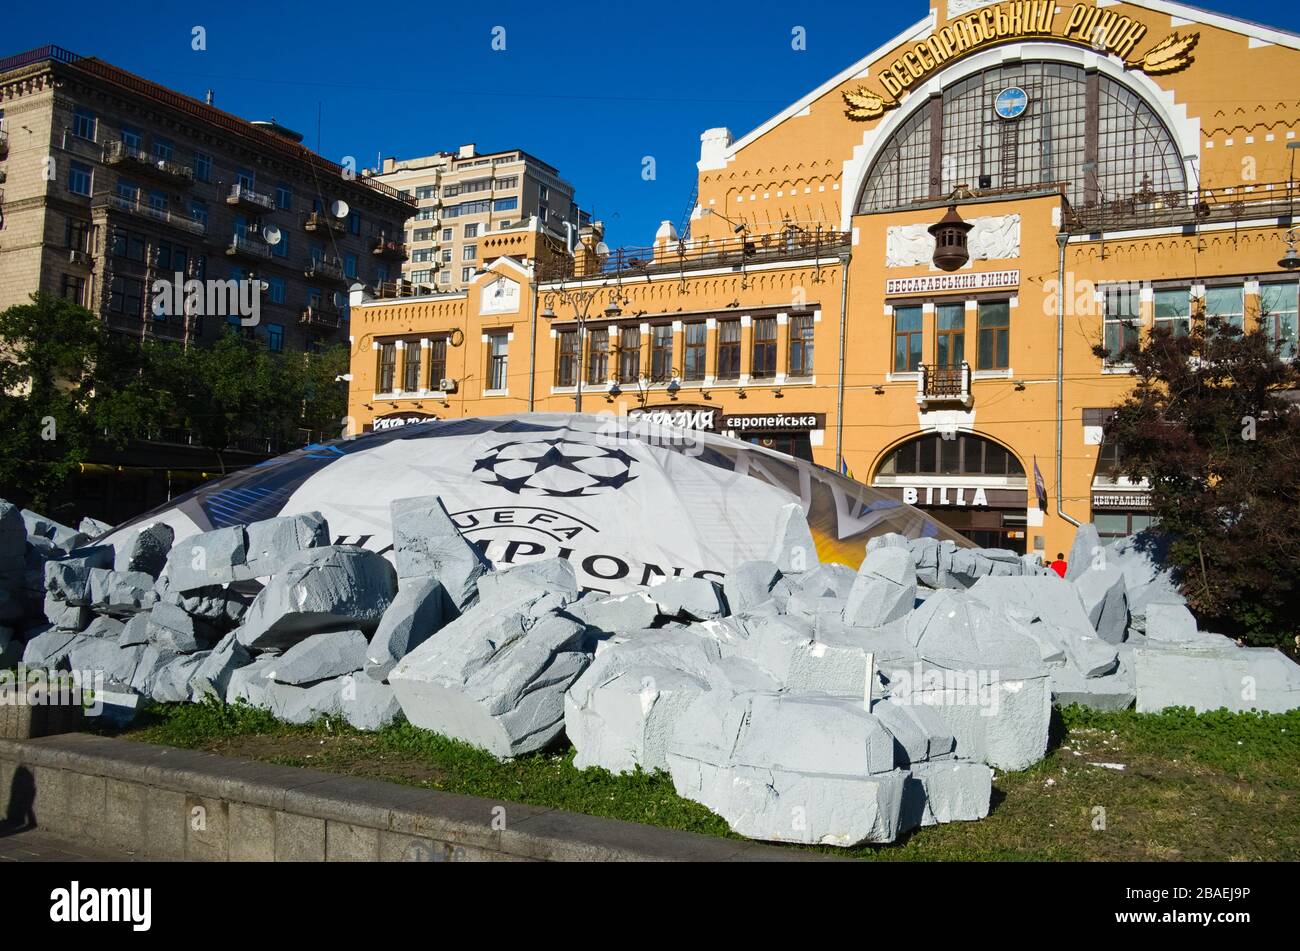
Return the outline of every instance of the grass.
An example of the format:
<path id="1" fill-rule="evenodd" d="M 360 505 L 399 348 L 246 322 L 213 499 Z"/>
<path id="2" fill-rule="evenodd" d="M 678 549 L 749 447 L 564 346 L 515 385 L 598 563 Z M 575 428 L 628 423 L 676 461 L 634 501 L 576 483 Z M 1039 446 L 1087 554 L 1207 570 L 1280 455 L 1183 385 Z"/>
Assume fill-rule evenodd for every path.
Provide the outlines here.
<path id="1" fill-rule="evenodd" d="M 1044 760 L 1025 771 L 995 774 L 992 812 L 986 820 L 919 829 L 894 845 L 825 851 L 875 860 L 1293 860 L 1300 858 L 1300 710 L 1285 714 L 1213 713 L 1198 716 L 1185 709 L 1156 714 L 1105 713 L 1070 706 L 1056 716 L 1052 748 Z M 443 791 L 525 803 L 715 835 L 731 836 L 724 821 L 703 807 L 676 796 L 670 779 L 663 773 L 616 776 L 602 770 L 576 770 L 571 746 L 503 763 L 473 747 L 400 722 L 375 733 L 362 733 L 333 718 L 302 727 L 280 723 L 263 710 L 217 703 L 149 706 L 125 736 L 131 739 L 419 786 Z"/>

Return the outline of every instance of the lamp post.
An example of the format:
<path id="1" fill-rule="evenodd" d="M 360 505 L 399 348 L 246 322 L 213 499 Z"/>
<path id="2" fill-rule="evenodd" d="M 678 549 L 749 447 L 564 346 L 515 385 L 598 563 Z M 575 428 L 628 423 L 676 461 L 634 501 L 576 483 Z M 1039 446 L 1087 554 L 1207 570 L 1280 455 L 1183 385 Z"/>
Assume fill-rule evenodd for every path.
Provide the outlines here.
<path id="1" fill-rule="evenodd" d="M 586 339 L 586 324 L 591 317 L 590 312 L 591 306 L 601 295 L 601 289 L 573 290 L 561 289 L 547 293 L 544 299 L 545 305 L 541 315 L 547 322 L 558 319 L 552 304 L 557 301 L 573 309 L 578 331 L 575 406 L 575 412 L 582 412 L 582 398 L 585 373 Z M 615 292 L 609 291 L 609 302 L 600 315 L 603 319 L 614 319 L 622 314 Z"/>

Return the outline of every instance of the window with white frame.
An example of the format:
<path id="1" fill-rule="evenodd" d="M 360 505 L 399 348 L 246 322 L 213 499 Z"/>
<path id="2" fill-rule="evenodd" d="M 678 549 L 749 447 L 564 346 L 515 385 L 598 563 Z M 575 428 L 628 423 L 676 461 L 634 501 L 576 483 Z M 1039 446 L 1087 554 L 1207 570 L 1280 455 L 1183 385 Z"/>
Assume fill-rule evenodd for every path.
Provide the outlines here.
<path id="1" fill-rule="evenodd" d="M 508 333 L 502 332 L 490 335 L 489 342 L 488 389 L 494 391 L 503 391 L 508 389 Z"/>
<path id="2" fill-rule="evenodd" d="M 1260 290 L 1260 310 L 1261 324 L 1279 345 L 1282 357 L 1293 360 L 1297 355 L 1297 337 L 1298 293 L 1300 285 L 1296 282 L 1262 284 Z"/>
<path id="3" fill-rule="evenodd" d="M 1230 325 L 1240 331 L 1244 329 L 1244 287 L 1240 285 L 1208 286 L 1205 291 L 1204 304 L 1204 316 L 1208 319 L 1212 317 L 1219 317 L 1225 325 Z"/>
<path id="4" fill-rule="evenodd" d="M 1132 284 L 1109 285 L 1103 289 L 1104 323 L 1104 346 L 1108 353 L 1106 362 L 1111 365 L 1120 365 L 1127 362 L 1126 353 L 1138 344 L 1140 333 L 1140 309 L 1141 291 L 1140 286 Z"/>
<path id="5" fill-rule="evenodd" d="M 1157 288 L 1154 293 L 1154 327 L 1167 329 L 1173 336 L 1187 336 L 1190 331 L 1191 305 L 1190 289 L 1185 286 L 1175 288 Z"/>

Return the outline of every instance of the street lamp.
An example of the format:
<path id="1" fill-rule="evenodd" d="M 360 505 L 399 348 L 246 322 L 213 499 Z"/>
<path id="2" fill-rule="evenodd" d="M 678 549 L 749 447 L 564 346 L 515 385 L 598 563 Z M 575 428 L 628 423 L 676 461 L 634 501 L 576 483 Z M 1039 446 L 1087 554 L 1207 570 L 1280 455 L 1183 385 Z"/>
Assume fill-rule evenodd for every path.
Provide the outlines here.
<path id="1" fill-rule="evenodd" d="M 553 305 L 558 302 L 572 308 L 578 329 L 578 338 L 576 376 L 575 412 L 581 413 L 585 372 L 586 340 L 586 324 L 591 317 L 590 308 L 602 293 L 600 289 L 582 290 L 561 289 L 547 293 L 544 299 L 544 308 L 541 313 L 542 318 L 549 322 L 558 318 Z M 606 319 L 615 319 L 622 314 L 615 292 L 610 291 L 608 304 L 604 309 L 601 316 Z"/>

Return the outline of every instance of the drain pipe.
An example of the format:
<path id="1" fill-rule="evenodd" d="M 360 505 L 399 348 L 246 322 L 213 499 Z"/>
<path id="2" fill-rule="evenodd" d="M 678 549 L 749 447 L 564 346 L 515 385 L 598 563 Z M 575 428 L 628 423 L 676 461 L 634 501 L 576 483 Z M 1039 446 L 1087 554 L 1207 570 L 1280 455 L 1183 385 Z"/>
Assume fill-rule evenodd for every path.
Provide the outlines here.
<path id="1" fill-rule="evenodd" d="M 836 472 L 842 474 L 844 470 L 843 455 L 843 429 L 845 389 L 846 343 L 847 300 L 847 290 L 849 275 L 849 265 L 851 258 L 851 252 L 842 252 L 840 256 L 842 277 L 841 281 L 839 353 L 839 363 L 837 397 Z"/>
<path id="2" fill-rule="evenodd" d="M 1063 410 L 1064 388 L 1064 356 L 1065 284 L 1066 247 L 1069 241 L 1069 234 L 1063 231 L 1057 234 L 1059 253 L 1057 297 L 1058 303 L 1056 398 L 1056 439 L 1055 443 L 1056 479 L 1056 506 L 1058 515 L 1077 528 L 1082 524 L 1063 510 Z"/>

